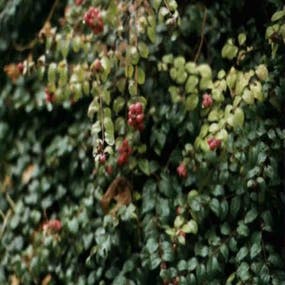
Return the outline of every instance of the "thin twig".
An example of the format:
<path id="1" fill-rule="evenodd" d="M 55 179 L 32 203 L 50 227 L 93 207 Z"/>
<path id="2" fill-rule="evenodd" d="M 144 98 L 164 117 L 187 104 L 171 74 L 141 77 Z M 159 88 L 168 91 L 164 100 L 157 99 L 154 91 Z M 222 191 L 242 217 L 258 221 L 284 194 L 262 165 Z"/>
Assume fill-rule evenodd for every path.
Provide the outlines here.
<path id="1" fill-rule="evenodd" d="M 28 49 L 32 49 L 35 45 L 37 43 L 38 37 L 32 40 L 32 41 L 25 45 L 22 45 L 15 43 L 13 45 L 16 50 L 21 52 Z M 57 4 L 58 6 L 59 0 L 55 0 L 53 5 L 42 28 L 46 25 L 46 23 L 50 21 L 55 11 Z"/>
<path id="2" fill-rule="evenodd" d="M 15 210 L 15 206 L 16 206 L 14 201 L 13 201 L 11 197 L 7 192 L 6 194 L 6 198 L 9 204 L 13 211 Z"/>
<path id="3" fill-rule="evenodd" d="M 4 218 L 3 224 L 1 228 L 0 235 L 0 239 L 1 239 L 4 233 L 8 220 L 12 213 L 12 211 L 10 208 L 5 216 L 5 220 Z"/>
<path id="4" fill-rule="evenodd" d="M 205 32 L 205 28 L 207 17 L 207 10 L 206 7 L 204 12 L 202 25 L 201 32 L 199 47 L 195 56 L 194 61 L 194 62 L 198 62 L 197 61 L 201 52 L 202 47 L 203 45 Z"/>
<path id="5" fill-rule="evenodd" d="M 2 216 L 3 220 L 5 220 L 5 216 L 6 217 L 3 211 L 0 209 L 0 215 Z"/>

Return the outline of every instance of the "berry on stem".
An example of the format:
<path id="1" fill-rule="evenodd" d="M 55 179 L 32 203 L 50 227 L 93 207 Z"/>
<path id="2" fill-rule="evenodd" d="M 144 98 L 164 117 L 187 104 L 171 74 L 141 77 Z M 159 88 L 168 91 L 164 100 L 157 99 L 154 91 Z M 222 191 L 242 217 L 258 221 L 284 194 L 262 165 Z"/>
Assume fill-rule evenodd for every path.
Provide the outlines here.
<path id="1" fill-rule="evenodd" d="M 213 138 L 209 138 L 207 141 L 209 147 L 212 151 L 220 147 L 221 145 L 221 140 L 219 139 Z"/>
<path id="2" fill-rule="evenodd" d="M 185 178 L 186 178 L 188 173 L 187 174 L 187 169 L 184 163 L 182 162 L 177 168 L 177 173 L 180 177 Z"/>
<path id="3" fill-rule="evenodd" d="M 60 231 L 62 227 L 61 221 L 57 219 L 52 219 L 54 220 L 50 220 L 44 223 L 42 227 L 43 231 L 46 232 L 52 233 L 56 233 Z"/>
<path id="4" fill-rule="evenodd" d="M 211 95 L 210 95 L 207 93 L 206 92 L 203 96 L 202 106 L 203 108 L 207 108 L 211 107 L 213 103 L 213 99 L 212 99 Z"/>
<path id="5" fill-rule="evenodd" d="M 100 10 L 94 7 L 90 7 L 88 11 L 84 14 L 84 21 L 93 32 L 95 35 L 102 33 L 104 29 L 104 23 L 101 15 Z"/>
<path id="6" fill-rule="evenodd" d="M 55 99 L 54 93 L 49 91 L 46 87 L 45 92 L 45 99 L 47 103 L 53 103 Z"/>
<path id="7" fill-rule="evenodd" d="M 128 125 L 132 127 L 136 130 L 143 131 L 144 127 L 144 118 L 143 107 L 142 103 L 138 102 L 137 102 L 135 103 L 134 103 L 129 106 L 128 115 Z"/>

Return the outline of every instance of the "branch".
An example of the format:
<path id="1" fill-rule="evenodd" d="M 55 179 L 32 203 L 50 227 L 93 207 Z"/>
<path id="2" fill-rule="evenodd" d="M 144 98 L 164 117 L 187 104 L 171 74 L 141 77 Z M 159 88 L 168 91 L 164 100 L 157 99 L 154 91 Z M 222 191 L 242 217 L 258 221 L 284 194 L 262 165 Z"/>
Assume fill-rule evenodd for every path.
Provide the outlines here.
<path id="1" fill-rule="evenodd" d="M 202 47 L 203 45 L 205 32 L 205 28 L 207 17 L 207 10 L 206 7 L 204 12 L 202 25 L 201 32 L 199 47 L 195 56 L 194 61 L 194 62 L 198 62 L 197 61 L 201 52 Z"/>
<path id="2" fill-rule="evenodd" d="M 15 49 L 16 50 L 20 52 L 25 51 L 23 50 L 32 49 L 36 44 L 38 39 L 36 36 L 36 38 L 32 40 L 32 41 L 25 45 L 22 45 L 15 43 L 13 45 Z M 44 27 L 46 23 L 50 21 L 55 11 L 57 4 L 58 6 L 59 0 L 55 0 L 54 3 L 42 28 Z"/>

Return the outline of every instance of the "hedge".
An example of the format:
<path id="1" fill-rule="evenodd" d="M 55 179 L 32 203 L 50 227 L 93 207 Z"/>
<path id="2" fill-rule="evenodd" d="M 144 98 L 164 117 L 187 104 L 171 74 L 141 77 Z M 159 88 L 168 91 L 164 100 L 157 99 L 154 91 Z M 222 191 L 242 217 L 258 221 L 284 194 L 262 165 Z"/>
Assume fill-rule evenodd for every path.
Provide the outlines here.
<path id="1" fill-rule="evenodd" d="M 53 1 L 38 1 L 32 13 L 33 1 L 0 1 L 0 28 L 3 32 L 0 42 L 2 72 L 1 77 L 0 120 L 0 207 L 1 211 L 0 246 L 0 284 L 77 284 L 166 284 L 218 284 L 285 284 L 284 258 L 281 253 L 284 243 L 284 209 L 282 190 L 282 168 L 285 133 L 283 129 L 284 115 L 283 95 L 284 91 L 285 12 L 281 1 L 218 1 L 133 0 L 99 0 Z M 26 27 L 21 24 L 32 15 Z"/>

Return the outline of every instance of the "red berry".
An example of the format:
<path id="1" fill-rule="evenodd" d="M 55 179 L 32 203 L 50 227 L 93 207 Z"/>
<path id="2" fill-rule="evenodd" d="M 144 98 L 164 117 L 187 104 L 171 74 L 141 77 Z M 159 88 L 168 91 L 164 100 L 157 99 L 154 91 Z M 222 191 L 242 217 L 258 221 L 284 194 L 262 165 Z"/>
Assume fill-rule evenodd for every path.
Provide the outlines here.
<path id="1" fill-rule="evenodd" d="M 138 123 L 139 124 L 143 122 L 144 118 L 144 114 L 143 113 L 136 116 L 136 123 Z"/>
<path id="2" fill-rule="evenodd" d="M 185 178 L 186 178 L 188 173 L 187 174 L 187 169 L 184 163 L 180 163 L 180 164 L 177 168 L 177 173 L 180 177 Z"/>
<path id="3" fill-rule="evenodd" d="M 50 92 L 46 87 L 45 94 L 45 99 L 47 103 L 53 103 L 54 101 L 54 93 Z"/>
<path id="4" fill-rule="evenodd" d="M 106 161 L 106 155 L 107 154 L 103 153 L 101 154 L 100 154 L 99 158 L 99 162 L 100 164 L 104 164 Z"/>
<path id="5" fill-rule="evenodd" d="M 128 120 L 128 125 L 133 126 L 134 126 L 134 122 L 130 117 Z"/>
<path id="6" fill-rule="evenodd" d="M 17 68 L 20 74 L 22 74 L 24 70 L 24 64 L 21 62 L 17 64 Z"/>
<path id="7" fill-rule="evenodd" d="M 61 221 L 56 219 L 52 220 L 50 220 L 44 223 L 43 225 L 43 229 L 44 231 L 59 232 L 61 230 L 62 226 Z"/>
<path id="8" fill-rule="evenodd" d="M 84 14 L 84 20 L 85 22 L 93 32 L 94 34 L 98 34 L 104 31 L 104 23 L 101 15 L 100 10 L 94 7 L 90 7 L 88 11 Z"/>
<path id="9" fill-rule="evenodd" d="M 75 4 L 78 6 L 82 4 L 84 0 L 75 0 Z"/>
<path id="10" fill-rule="evenodd" d="M 134 114 L 136 111 L 136 109 L 135 104 L 131 104 L 129 107 L 129 110 L 130 114 Z"/>
<path id="11" fill-rule="evenodd" d="M 125 153 L 121 153 L 123 154 L 120 154 L 117 160 L 117 164 L 120 166 L 121 166 L 126 163 L 128 162 L 128 155 Z"/>
<path id="12" fill-rule="evenodd" d="M 144 123 L 140 123 L 137 127 L 137 128 L 139 131 L 143 131 L 144 129 Z"/>
<path id="13" fill-rule="evenodd" d="M 212 95 L 210 95 L 206 93 L 203 95 L 203 99 L 202 104 L 203 108 L 207 108 L 211 106 L 212 106 L 213 102 L 213 100 L 211 96 Z"/>
<path id="14" fill-rule="evenodd" d="M 209 138 L 207 141 L 208 145 L 210 149 L 210 150 L 214 150 L 220 147 L 221 145 L 221 140 L 213 138 Z"/>
<path id="15" fill-rule="evenodd" d="M 140 102 L 136 102 L 138 103 L 135 103 L 135 110 L 137 114 L 141 114 L 143 110 L 143 107 L 141 103 Z"/>

